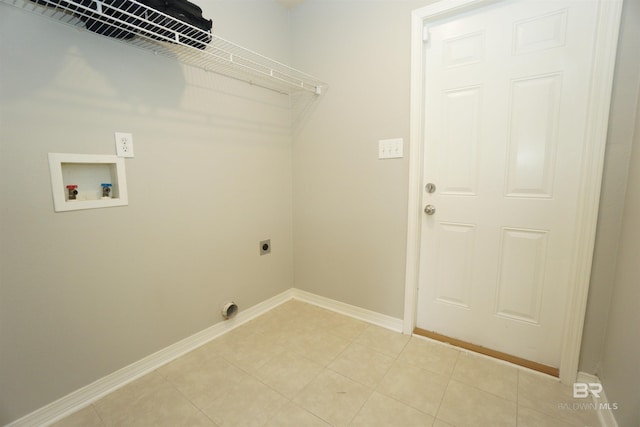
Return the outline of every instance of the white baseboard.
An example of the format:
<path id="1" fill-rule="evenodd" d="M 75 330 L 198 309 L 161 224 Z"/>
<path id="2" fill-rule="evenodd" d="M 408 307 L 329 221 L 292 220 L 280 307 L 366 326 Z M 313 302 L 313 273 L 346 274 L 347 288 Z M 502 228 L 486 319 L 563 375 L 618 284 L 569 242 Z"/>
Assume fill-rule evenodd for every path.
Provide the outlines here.
<path id="1" fill-rule="evenodd" d="M 598 397 L 592 395 L 593 402 L 596 406 L 599 420 L 602 427 L 619 427 L 613 413 L 613 409 L 608 409 L 615 406 L 609 402 L 603 389 Z M 601 383 L 600 379 L 597 376 L 583 372 L 578 372 L 576 382 L 585 383 Z"/>
<path id="2" fill-rule="evenodd" d="M 47 426 L 87 406 L 113 391 L 195 349 L 287 301 L 292 298 L 292 288 L 282 293 L 245 310 L 240 310 L 236 316 L 228 320 L 216 324 L 165 348 L 71 393 L 7 425 L 6 427 L 37 427 Z"/>
<path id="3" fill-rule="evenodd" d="M 403 326 L 403 320 L 382 314 L 335 300 L 307 292 L 299 289 L 292 288 L 293 298 L 311 304 L 345 315 L 398 332 L 402 332 Z"/>
<path id="4" fill-rule="evenodd" d="M 403 323 L 402 319 L 395 318 L 297 289 L 293 288 L 245 310 L 240 310 L 236 316 L 226 321 L 221 322 L 182 340 L 73 392 L 9 424 L 4 427 L 41 427 L 50 425 L 93 403 L 104 396 L 154 370 L 257 317 L 291 299 L 296 299 L 401 333 Z"/>

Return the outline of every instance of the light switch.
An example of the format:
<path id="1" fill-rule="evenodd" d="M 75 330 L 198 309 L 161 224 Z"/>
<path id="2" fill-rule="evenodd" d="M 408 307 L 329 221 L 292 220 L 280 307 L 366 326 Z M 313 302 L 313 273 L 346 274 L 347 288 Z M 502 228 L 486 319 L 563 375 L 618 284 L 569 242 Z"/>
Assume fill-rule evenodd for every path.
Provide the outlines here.
<path id="1" fill-rule="evenodd" d="M 403 158 L 403 138 L 395 138 L 393 139 L 389 139 L 379 140 L 379 149 L 378 158 L 381 159 Z"/>

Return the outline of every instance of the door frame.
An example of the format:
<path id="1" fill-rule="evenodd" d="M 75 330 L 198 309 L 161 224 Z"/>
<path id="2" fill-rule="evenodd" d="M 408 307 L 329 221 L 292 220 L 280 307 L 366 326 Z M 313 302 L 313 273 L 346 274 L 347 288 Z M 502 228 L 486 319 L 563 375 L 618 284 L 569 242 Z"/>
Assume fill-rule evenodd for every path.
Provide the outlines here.
<path id="1" fill-rule="evenodd" d="M 576 381 L 587 301 L 597 222 L 614 68 L 623 0 L 598 0 L 599 6 L 592 78 L 590 82 L 584 159 L 581 168 L 581 186 L 578 196 L 578 208 L 577 229 L 575 245 L 576 251 L 572 258 L 567 311 L 566 311 L 559 370 L 561 383 L 571 384 Z M 441 0 L 433 4 L 413 11 L 411 19 L 411 72 L 409 166 L 408 223 L 406 245 L 405 297 L 403 333 L 412 334 L 416 325 L 417 293 L 419 282 L 420 245 L 422 213 L 423 136 L 424 50 L 425 24 L 445 18 L 472 11 L 483 6 L 508 0 Z"/>

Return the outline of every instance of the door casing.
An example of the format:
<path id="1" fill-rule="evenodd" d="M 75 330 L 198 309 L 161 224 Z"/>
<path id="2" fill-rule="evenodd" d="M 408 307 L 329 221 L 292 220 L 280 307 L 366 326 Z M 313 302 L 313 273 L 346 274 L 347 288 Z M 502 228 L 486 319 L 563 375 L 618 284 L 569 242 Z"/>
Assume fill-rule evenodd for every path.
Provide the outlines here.
<path id="1" fill-rule="evenodd" d="M 589 89 L 587 128 L 585 136 L 585 157 L 580 171 L 579 215 L 576 219 L 577 229 L 575 247 L 571 267 L 568 304 L 565 320 L 560 366 L 560 380 L 567 385 L 576 381 L 595 238 L 611 96 L 614 67 L 623 0 L 599 0 L 598 27 L 594 50 L 592 78 Z M 419 279 L 421 218 L 423 214 L 421 204 L 423 162 L 424 68 L 424 28 L 428 23 L 463 13 L 467 13 L 486 5 L 511 0 L 443 0 L 412 12 L 411 55 L 410 151 L 408 217 L 403 333 L 411 334 L 416 325 L 417 291 Z"/>

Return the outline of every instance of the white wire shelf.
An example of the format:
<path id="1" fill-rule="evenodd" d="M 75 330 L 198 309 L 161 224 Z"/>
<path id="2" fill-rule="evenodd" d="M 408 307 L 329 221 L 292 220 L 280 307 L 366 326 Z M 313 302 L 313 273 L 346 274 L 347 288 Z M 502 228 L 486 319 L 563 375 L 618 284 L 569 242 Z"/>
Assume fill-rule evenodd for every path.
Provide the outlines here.
<path id="1" fill-rule="evenodd" d="M 174 58 L 185 64 L 219 74 L 282 93 L 289 94 L 303 92 L 321 95 L 327 84 L 307 74 L 233 43 L 187 23 L 181 21 L 134 0 L 0 0 L 0 2 L 46 17 L 77 28 L 83 28 L 150 51 L 156 54 Z"/>

